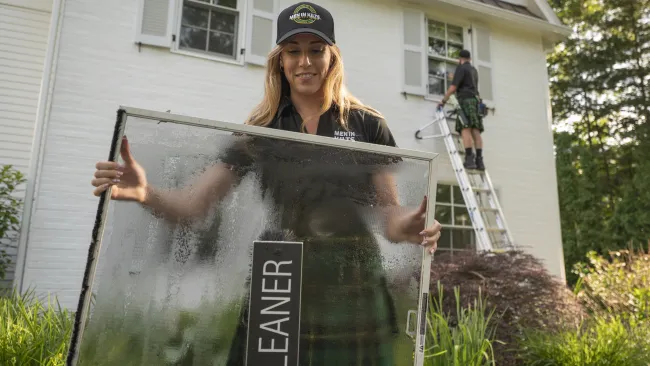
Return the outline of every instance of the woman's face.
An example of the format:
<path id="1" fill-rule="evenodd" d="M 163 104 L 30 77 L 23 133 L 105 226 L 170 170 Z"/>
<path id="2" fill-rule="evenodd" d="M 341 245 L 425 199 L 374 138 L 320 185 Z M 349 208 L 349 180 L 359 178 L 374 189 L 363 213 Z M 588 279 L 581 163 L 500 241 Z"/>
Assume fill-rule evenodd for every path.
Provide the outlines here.
<path id="1" fill-rule="evenodd" d="M 298 34 L 288 40 L 281 53 L 280 65 L 283 67 L 284 74 L 290 85 L 292 93 L 306 95 L 313 95 L 319 92 L 325 80 L 330 68 L 332 55 L 330 50 L 326 43 L 319 37 L 309 34 Z"/>

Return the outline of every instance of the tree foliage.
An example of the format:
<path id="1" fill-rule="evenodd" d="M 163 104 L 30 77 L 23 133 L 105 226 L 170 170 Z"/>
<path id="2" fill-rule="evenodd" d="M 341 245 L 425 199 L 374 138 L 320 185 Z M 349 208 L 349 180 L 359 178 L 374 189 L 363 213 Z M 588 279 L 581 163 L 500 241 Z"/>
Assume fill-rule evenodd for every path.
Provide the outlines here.
<path id="1" fill-rule="evenodd" d="M 608 250 L 643 245 L 650 239 L 650 0 L 552 0 L 551 4 L 563 22 L 574 29 L 574 33 L 548 57 L 548 61 L 554 117 L 557 167 L 563 237 L 567 274 L 591 249 L 601 254 Z M 569 280 L 574 281 L 577 277 L 571 273 Z"/>
<path id="2" fill-rule="evenodd" d="M 19 219 L 22 201 L 15 196 L 15 191 L 18 186 L 26 181 L 21 173 L 8 165 L 0 167 L 0 279 L 4 279 L 7 267 L 10 263 L 10 259 L 6 251 L 6 247 L 10 245 L 15 245 L 14 241 L 18 232 L 20 223 Z"/>

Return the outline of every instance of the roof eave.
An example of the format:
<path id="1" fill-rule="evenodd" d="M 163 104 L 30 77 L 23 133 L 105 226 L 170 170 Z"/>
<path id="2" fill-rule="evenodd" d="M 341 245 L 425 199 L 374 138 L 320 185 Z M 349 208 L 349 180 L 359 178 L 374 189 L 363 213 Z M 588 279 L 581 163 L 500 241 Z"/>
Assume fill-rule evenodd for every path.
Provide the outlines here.
<path id="1" fill-rule="evenodd" d="M 553 24 L 548 21 L 498 8 L 490 5 L 474 1 L 460 0 L 410 0 L 424 4 L 429 4 L 442 3 L 462 8 L 479 12 L 501 20 L 515 23 L 541 32 L 546 36 L 556 41 L 560 41 L 572 34 L 572 29 L 563 25 Z"/>

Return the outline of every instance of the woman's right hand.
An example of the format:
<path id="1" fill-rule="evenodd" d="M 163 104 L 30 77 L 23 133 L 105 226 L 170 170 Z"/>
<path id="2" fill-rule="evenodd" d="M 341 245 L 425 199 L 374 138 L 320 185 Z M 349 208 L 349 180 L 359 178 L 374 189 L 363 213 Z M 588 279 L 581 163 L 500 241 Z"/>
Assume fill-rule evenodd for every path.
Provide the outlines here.
<path id="1" fill-rule="evenodd" d="M 97 188 L 93 192 L 95 196 L 99 196 L 112 185 L 111 199 L 116 200 L 135 201 L 143 204 L 146 200 L 147 182 L 145 171 L 136 161 L 131 154 L 127 138 L 124 136 L 122 140 L 120 153 L 125 165 L 118 164 L 117 162 L 103 161 L 97 163 L 94 178 L 90 183 Z"/>

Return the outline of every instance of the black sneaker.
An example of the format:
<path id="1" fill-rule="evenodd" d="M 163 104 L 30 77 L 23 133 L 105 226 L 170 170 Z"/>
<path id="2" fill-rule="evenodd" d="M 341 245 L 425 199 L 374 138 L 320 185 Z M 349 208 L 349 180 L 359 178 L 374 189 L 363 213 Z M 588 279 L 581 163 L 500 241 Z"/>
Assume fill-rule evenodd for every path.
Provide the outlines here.
<path id="1" fill-rule="evenodd" d="M 483 156 L 477 156 L 475 162 L 476 167 L 475 169 L 483 171 L 485 170 L 485 168 L 483 160 Z"/>
<path id="2" fill-rule="evenodd" d="M 475 157 L 473 153 L 471 154 L 467 154 L 465 158 L 464 167 L 467 169 L 476 169 L 477 167 L 475 161 Z"/>

